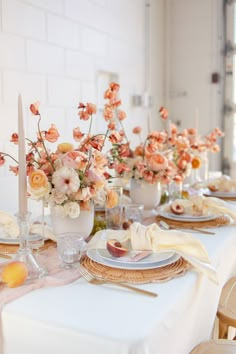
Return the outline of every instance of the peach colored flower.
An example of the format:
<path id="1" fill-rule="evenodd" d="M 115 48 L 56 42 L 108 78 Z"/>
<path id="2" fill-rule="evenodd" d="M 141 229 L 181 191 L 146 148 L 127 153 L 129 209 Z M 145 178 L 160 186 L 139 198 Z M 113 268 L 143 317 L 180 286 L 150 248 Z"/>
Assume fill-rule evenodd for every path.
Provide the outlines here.
<path id="1" fill-rule="evenodd" d="M 118 119 L 121 121 L 125 119 L 126 117 L 126 113 L 124 111 L 120 110 L 118 110 Z"/>
<path id="2" fill-rule="evenodd" d="M 112 119 L 113 119 L 114 115 L 113 110 L 110 105 L 105 105 L 104 112 L 103 111 L 103 116 L 106 121 L 108 121 Z"/>
<path id="3" fill-rule="evenodd" d="M 9 166 L 9 170 L 15 174 L 17 177 L 19 170 L 18 166 Z"/>
<path id="4" fill-rule="evenodd" d="M 61 153 L 66 153 L 70 151 L 74 150 L 74 146 L 70 143 L 60 143 L 57 147 L 57 151 Z"/>
<path id="5" fill-rule="evenodd" d="M 163 170 L 168 167 L 168 159 L 162 155 L 158 153 L 157 154 L 153 154 L 148 157 L 147 161 L 149 168 L 150 168 L 154 171 L 158 171 Z"/>
<path id="6" fill-rule="evenodd" d="M 29 176 L 29 184 L 32 189 L 38 189 L 46 186 L 48 182 L 48 179 L 45 173 L 41 170 L 34 170 Z"/>
<path id="7" fill-rule="evenodd" d="M 111 121 L 108 125 L 108 129 L 113 130 L 117 129 L 116 128 L 116 124 L 115 121 Z"/>
<path id="8" fill-rule="evenodd" d="M 189 128 L 188 130 L 187 128 L 187 132 L 189 135 L 193 135 L 196 136 L 197 135 L 197 131 L 196 128 Z"/>
<path id="9" fill-rule="evenodd" d="M 36 102 L 30 105 L 30 109 L 33 115 L 39 115 L 39 103 L 40 105 L 39 101 Z"/>
<path id="10" fill-rule="evenodd" d="M 89 119 L 89 115 L 87 111 L 83 110 L 84 111 L 80 111 L 79 114 L 81 120 L 85 120 L 85 121 Z"/>
<path id="11" fill-rule="evenodd" d="M 10 142 L 13 142 L 14 144 L 18 144 L 18 134 L 17 133 L 13 133 L 11 136 L 11 138 Z"/>
<path id="12" fill-rule="evenodd" d="M 168 116 L 168 111 L 165 107 L 161 107 L 159 111 L 160 115 L 163 120 L 167 120 Z"/>
<path id="13" fill-rule="evenodd" d="M 109 141 L 113 144 L 117 143 L 122 141 L 122 137 L 120 135 L 117 131 L 113 131 L 109 136 Z"/>
<path id="14" fill-rule="evenodd" d="M 119 91 L 120 87 L 120 85 L 115 82 L 111 82 L 110 85 L 109 84 L 111 90 L 114 91 Z"/>
<path id="15" fill-rule="evenodd" d="M 76 128 L 74 128 L 73 131 L 73 137 L 75 141 L 79 142 L 84 135 L 80 130 L 80 128 L 78 127 Z"/>
<path id="16" fill-rule="evenodd" d="M 106 207 L 110 209 L 111 208 L 116 207 L 114 206 L 118 205 L 119 199 L 119 197 L 116 191 L 112 190 L 107 190 L 106 203 Z"/>
<path id="17" fill-rule="evenodd" d="M 3 157 L 0 153 L 0 166 L 4 165 L 4 164 L 6 160 L 5 161 L 4 155 Z"/>
<path id="18" fill-rule="evenodd" d="M 95 114 L 97 111 L 96 105 L 91 103 L 87 103 L 86 108 L 86 112 L 90 115 Z"/>
<path id="19" fill-rule="evenodd" d="M 116 98 L 117 93 L 112 91 L 109 87 L 105 92 L 104 95 L 104 99 L 113 100 Z"/>
<path id="20" fill-rule="evenodd" d="M 98 135 L 97 135 L 93 137 L 89 140 L 89 144 L 95 149 L 99 151 L 101 151 L 103 147 L 104 141 L 104 136 L 100 134 Z"/>
<path id="21" fill-rule="evenodd" d="M 119 174 L 123 174 L 125 172 L 129 172 L 130 170 L 129 166 L 127 166 L 127 164 L 122 162 L 115 165 L 115 171 Z"/>
<path id="22" fill-rule="evenodd" d="M 47 131 L 45 135 L 45 139 L 50 142 L 53 143 L 57 141 L 60 135 L 59 134 L 55 125 L 53 124 L 51 124 L 51 126 L 48 131 Z"/>
<path id="23" fill-rule="evenodd" d="M 134 155 L 137 156 L 143 156 L 144 152 L 144 147 L 141 145 L 140 145 L 136 147 L 134 151 Z"/>
<path id="24" fill-rule="evenodd" d="M 140 126 L 135 126 L 137 127 L 134 127 L 132 131 L 134 135 L 135 134 L 140 134 L 142 129 Z"/>

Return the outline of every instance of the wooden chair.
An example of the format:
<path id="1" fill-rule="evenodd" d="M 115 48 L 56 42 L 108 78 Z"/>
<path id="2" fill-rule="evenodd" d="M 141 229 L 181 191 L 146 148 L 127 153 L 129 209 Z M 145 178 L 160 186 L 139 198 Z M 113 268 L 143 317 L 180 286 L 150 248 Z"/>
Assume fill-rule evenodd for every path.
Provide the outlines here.
<path id="1" fill-rule="evenodd" d="M 223 339 L 218 339 L 214 340 L 210 340 L 206 342 L 201 343 L 194 348 L 191 352 L 190 354 L 236 354 L 236 341 Z"/>
<path id="2" fill-rule="evenodd" d="M 220 298 L 217 312 L 217 316 L 219 320 L 219 333 L 218 337 L 222 339 L 227 339 L 228 337 L 228 330 L 229 326 L 236 328 L 236 276 L 230 279 L 225 285 L 222 290 Z"/>

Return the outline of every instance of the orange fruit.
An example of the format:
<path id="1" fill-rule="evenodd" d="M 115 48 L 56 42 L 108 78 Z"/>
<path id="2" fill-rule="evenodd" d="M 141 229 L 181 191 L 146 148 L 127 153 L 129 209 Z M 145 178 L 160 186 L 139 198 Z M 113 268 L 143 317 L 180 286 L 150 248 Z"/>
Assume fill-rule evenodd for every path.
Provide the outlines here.
<path id="1" fill-rule="evenodd" d="M 7 264 L 3 267 L 1 274 L 2 282 L 6 284 L 6 286 L 10 287 L 11 288 L 17 287 L 21 285 L 26 281 L 28 274 L 28 270 L 25 263 L 20 261 L 15 261 Z"/>
<path id="2" fill-rule="evenodd" d="M 201 160 L 200 157 L 196 156 L 194 158 L 193 156 L 192 163 L 192 167 L 193 169 L 197 169 L 200 168 L 201 164 Z"/>

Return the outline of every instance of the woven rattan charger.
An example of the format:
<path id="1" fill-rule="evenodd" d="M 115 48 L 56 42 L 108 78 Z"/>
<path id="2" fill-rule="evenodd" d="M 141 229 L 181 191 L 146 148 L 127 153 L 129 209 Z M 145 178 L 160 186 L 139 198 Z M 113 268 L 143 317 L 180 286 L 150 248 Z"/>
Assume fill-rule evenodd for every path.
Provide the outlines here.
<path id="1" fill-rule="evenodd" d="M 133 270 L 114 268 L 109 266 L 103 265 L 92 260 L 88 256 L 84 256 L 81 261 L 81 263 L 89 272 L 95 276 L 101 277 L 107 280 L 115 282 L 126 282 L 130 283 L 141 284 L 153 282 L 164 282 L 176 277 L 183 275 L 187 270 L 191 268 L 190 264 L 182 258 L 180 258 L 175 262 L 171 264 L 161 267 L 152 269 L 138 270 Z"/>
<path id="2" fill-rule="evenodd" d="M 13 254 L 17 253 L 19 246 L 19 245 L 12 244 L 0 243 L 0 253 L 7 254 Z M 43 251 L 52 246 L 54 246 L 57 244 L 54 241 L 50 240 L 46 240 L 42 246 L 38 249 L 38 253 L 39 252 Z"/>
<path id="3" fill-rule="evenodd" d="M 212 228 L 221 226 L 225 226 L 229 224 L 230 224 L 230 218 L 227 216 L 223 215 L 211 220 L 203 221 L 190 222 L 188 221 L 181 221 L 169 219 L 159 215 L 156 217 L 156 221 L 157 223 L 161 221 L 162 220 L 167 222 L 170 226 L 183 229 L 188 229 L 189 227 L 206 228 Z"/>

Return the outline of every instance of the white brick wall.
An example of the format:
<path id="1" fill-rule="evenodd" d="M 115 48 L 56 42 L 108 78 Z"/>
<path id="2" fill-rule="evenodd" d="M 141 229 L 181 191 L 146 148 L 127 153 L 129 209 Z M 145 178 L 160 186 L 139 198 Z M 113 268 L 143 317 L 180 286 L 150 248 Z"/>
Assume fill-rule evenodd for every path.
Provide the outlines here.
<path id="1" fill-rule="evenodd" d="M 144 108 L 131 107 L 131 99 L 133 94 L 143 94 L 144 72 L 144 18 L 145 0 L 0 0 L 0 119 L 1 123 L 0 136 L 0 149 L 9 149 L 9 140 L 12 132 L 17 130 L 17 94 L 22 93 L 26 135 L 34 136 L 36 128 L 36 123 L 29 111 L 29 105 L 37 100 L 41 102 L 42 125 L 46 130 L 52 122 L 56 124 L 61 135 L 61 141 L 71 138 L 71 129 L 77 125 L 83 126 L 77 115 L 77 107 L 79 102 L 98 102 L 98 91 L 100 96 L 99 100 L 103 102 L 102 93 L 97 86 L 99 72 L 108 72 L 107 76 L 115 73 L 121 85 L 122 108 L 127 111 L 129 118 L 128 129 L 143 122 L 145 127 L 146 114 Z M 10 175 L 6 169 L 0 167 L 0 177 Z M 156 81 L 156 67 L 152 79 Z M 96 127 L 102 126 L 101 121 Z M 157 0 L 161 3 L 165 0 Z M 154 91 L 151 95 L 156 96 Z"/>
<path id="2" fill-rule="evenodd" d="M 41 10 L 32 6 L 29 6 L 20 1 L 14 0 L 2 0 L 2 15 L 3 31 L 7 32 L 14 33 L 20 36 L 24 36 L 42 40 L 45 39 L 46 34 L 45 17 L 45 13 Z"/>

